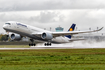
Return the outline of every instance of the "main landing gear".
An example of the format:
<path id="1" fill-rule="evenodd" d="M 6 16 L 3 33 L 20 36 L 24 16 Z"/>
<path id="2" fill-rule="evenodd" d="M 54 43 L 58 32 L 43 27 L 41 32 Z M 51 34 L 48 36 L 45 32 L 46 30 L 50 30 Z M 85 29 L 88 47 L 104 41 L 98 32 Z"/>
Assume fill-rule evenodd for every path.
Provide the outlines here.
<path id="1" fill-rule="evenodd" d="M 36 44 L 32 42 L 34 42 L 34 40 L 32 39 L 29 40 L 33 43 L 29 44 L 29 46 L 36 46 Z"/>
<path id="2" fill-rule="evenodd" d="M 30 46 L 36 46 L 36 44 L 34 43 L 30 44 L 28 45 Z"/>
<path id="3" fill-rule="evenodd" d="M 51 46 L 51 42 L 49 42 L 47 43 L 43 44 L 46 46 Z"/>

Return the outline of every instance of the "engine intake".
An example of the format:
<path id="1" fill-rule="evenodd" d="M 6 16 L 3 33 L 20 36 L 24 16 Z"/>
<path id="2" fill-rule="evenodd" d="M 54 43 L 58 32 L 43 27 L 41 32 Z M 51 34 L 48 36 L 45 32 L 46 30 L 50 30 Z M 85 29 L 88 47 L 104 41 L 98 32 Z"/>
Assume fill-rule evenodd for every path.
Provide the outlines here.
<path id="1" fill-rule="evenodd" d="M 43 33 L 41 37 L 42 39 L 51 40 L 53 37 L 51 33 Z"/>
<path id="2" fill-rule="evenodd" d="M 11 34 L 10 36 L 11 40 L 18 40 L 16 41 L 21 40 L 22 37 L 18 34 Z"/>

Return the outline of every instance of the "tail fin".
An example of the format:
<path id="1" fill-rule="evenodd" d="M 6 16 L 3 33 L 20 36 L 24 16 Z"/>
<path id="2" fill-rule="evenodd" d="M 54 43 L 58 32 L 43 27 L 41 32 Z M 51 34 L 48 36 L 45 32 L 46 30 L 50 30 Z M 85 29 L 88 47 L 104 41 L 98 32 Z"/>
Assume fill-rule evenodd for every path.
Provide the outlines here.
<path id="1" fill-rule="evenodd" d="M 76 24 L 72 24 L 72 25 L 69 29 L 68 31 L 74 31 Z M 70 39 L 71 39 L 71 37 L 73 36 L 69 35 L 64 36 L 68 38 Z"/>
<path id="2" fill-rule="evenodd" d="M 72 24 L 72 25 L 69 29 L 68 31 L 74 31 L 76 24 Z"/>

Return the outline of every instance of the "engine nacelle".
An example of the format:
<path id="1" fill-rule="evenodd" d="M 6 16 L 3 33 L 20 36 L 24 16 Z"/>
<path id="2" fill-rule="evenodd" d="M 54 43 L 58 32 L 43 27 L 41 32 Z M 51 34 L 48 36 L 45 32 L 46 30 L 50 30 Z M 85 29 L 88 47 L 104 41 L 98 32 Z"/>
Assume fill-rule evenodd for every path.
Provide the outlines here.
<path id="1" fill-rule="evenodd" d="M 51 40 L 53 37 L 51 33 L 43 33 L 41 36 L 41 38 L 47 40 Z"/>
<path id="2" fill-rule="evenodd" d="M 22 37 L 18 34 L 11 34 L 10 36 L 11 40 L 16 40 L 17 41 L 21 40 Z"/>

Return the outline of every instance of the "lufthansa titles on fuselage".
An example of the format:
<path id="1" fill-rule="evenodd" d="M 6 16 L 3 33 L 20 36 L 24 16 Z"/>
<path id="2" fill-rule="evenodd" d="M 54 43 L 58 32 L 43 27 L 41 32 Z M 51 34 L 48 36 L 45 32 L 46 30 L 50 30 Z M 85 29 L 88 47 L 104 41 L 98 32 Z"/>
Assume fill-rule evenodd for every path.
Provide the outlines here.
<path id="1" fill-rule="evenodd" d="M 28 27 L 26 25 L 19 23 L 15 23 L 18 25 L 24 27 Z"/>

